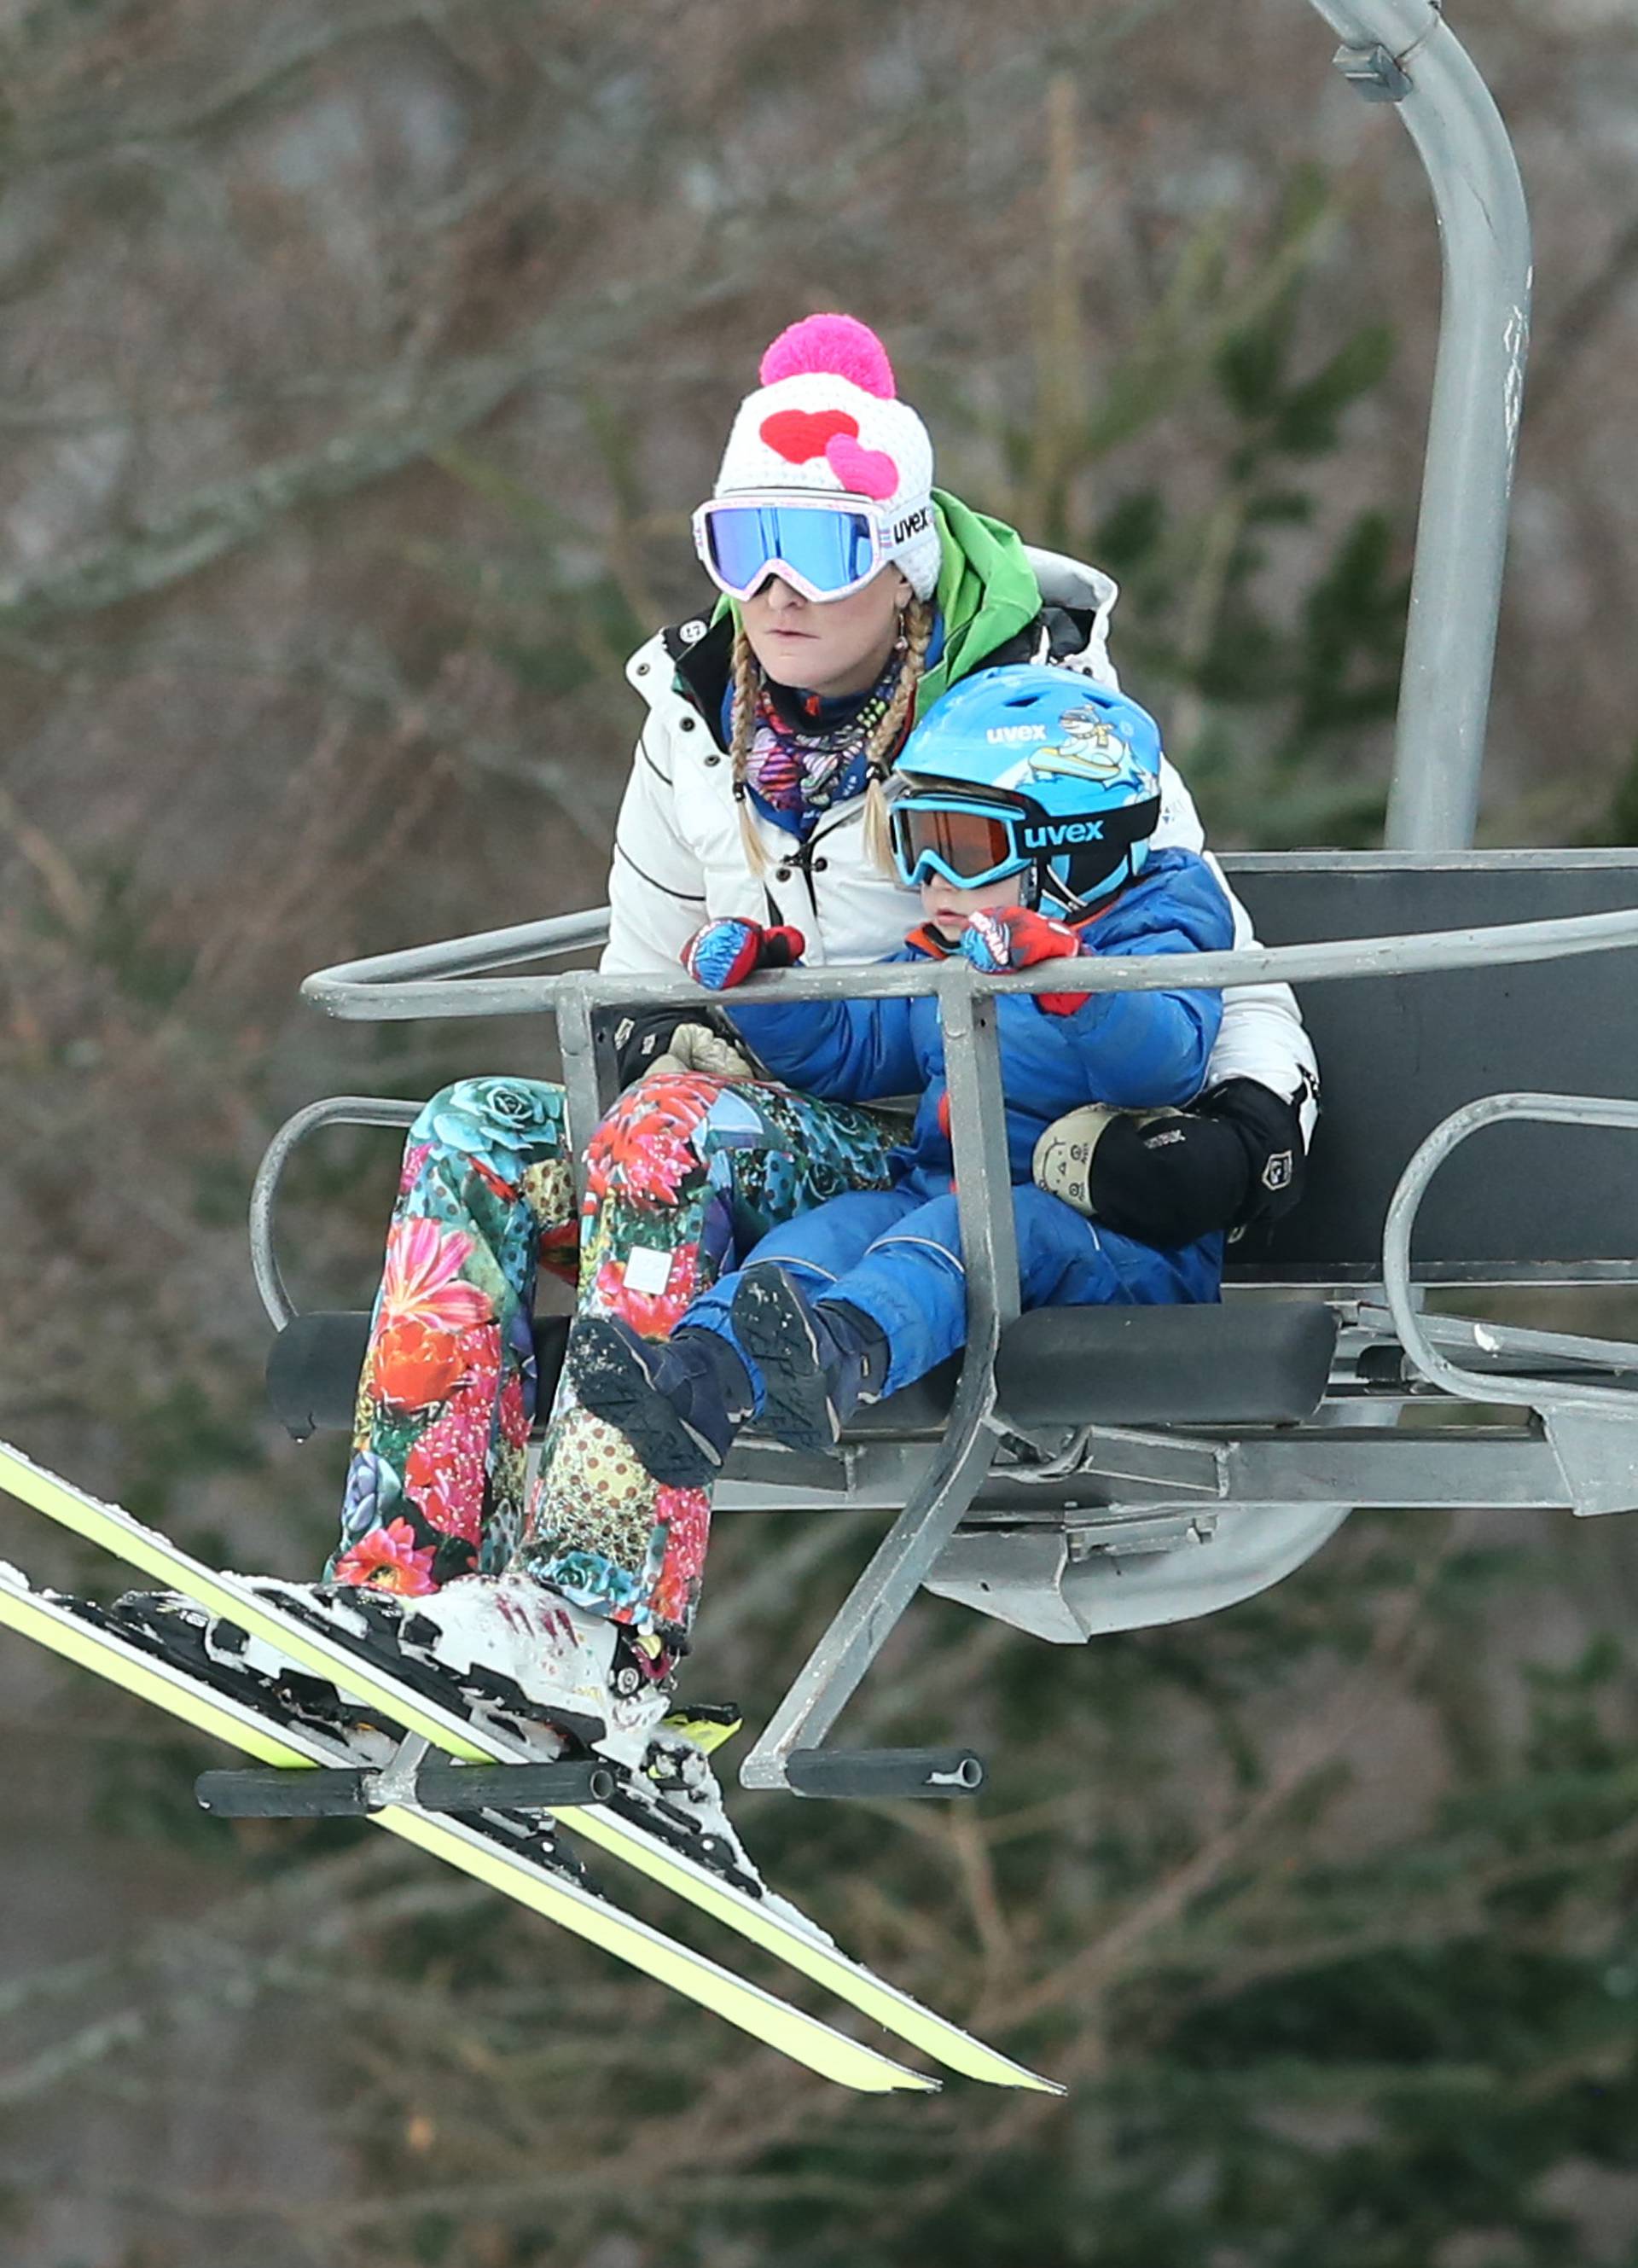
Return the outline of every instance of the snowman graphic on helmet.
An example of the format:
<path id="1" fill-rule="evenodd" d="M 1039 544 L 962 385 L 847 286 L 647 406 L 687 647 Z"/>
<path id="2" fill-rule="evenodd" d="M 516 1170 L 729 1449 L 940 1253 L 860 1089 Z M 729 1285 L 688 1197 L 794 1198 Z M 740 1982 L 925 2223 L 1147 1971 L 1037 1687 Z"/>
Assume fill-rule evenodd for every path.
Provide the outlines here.
<path id="1" fill-rule="evenodd" d="M 1098 707 L 1082 706 L 1065 710 L 1058 720 L 1059 741 L 1030 751 L 1030 767 L 1037 775 L 1089 779 L 1105 786 L 1138 772 L 1130 742 Z"/>

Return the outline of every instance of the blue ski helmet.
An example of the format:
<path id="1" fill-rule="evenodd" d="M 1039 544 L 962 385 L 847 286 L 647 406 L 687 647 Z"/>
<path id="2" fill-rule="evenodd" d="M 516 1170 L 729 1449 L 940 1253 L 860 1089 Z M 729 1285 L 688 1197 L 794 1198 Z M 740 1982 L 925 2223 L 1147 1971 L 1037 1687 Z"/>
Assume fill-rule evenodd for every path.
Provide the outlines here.
<path id="1" fill-rule="evenodd" d="M 978 673 L 945 694 L 913 731 L 893 770 L 900 789 L 890 806 L 891 842 L 898 875 L 910 887 L 936 873 L 959 887 L 975 887 L 1026 870 L 1025 902 L 1050 912 L 1077 918 L 1093 910 L 1141 872 L 1159 814 L 1161 743 L 1156 722 L 1135 701 L 1071 672 L 1045 665 L 1016 665 Z"/>

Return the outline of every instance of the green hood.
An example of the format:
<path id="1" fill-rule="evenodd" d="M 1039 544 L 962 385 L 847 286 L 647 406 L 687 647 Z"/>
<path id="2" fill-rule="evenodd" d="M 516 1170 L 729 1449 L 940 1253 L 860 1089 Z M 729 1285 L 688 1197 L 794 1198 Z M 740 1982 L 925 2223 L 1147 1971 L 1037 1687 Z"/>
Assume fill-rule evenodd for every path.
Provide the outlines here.
<path id="1" fill-rule="evenodd" d="M 944 622 L 944 645 L 937 666 L 926 673 L 918 689 L 917 711 L 923 715 L 946 689 L 1034 619 L 1042 605 L 1038 582 L 1017 534 L 1007 525 L 976 512 L 949 493 L 937 489 L 932 491 L 944 559 L 935 600 Z"/>

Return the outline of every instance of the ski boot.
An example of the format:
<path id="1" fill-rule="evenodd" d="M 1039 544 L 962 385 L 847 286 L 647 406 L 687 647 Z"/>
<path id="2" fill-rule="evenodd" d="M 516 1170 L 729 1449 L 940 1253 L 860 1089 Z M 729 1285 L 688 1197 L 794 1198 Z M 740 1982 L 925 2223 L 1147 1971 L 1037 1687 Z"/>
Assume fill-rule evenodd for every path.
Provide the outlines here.
<path id="1" fill-rule="evenodd" d="M 840 1300 L 808 1300 L 791 1275 L 773 1261 L 748 1264 L 735 1288 L 731 1313 L 736 1337 L 761 1374 L 764 1399 L 758 1428 L 792 1450 L 834 1449 L 847 1422 L 860 1405 L 879 1400 L 892 1354 L 886 1336 L 870 1317 Z"/>
<path id="2" fill-rule="evenodd" d="M 463 1576 L 433 1593 L 407 1597 L 364 1586 L 307 1585 L 260 1580 L 254 1587 L 268 1602 L 295 1614 L 426 1697 L 499 1721 L 544 1756 L 584 1746 L 632 1771 L 640 1768 L 650 1734 L 670 1709 L 666 1658 L 627 1626 L 584 1612 L 525 1575 Z M 257 1658 L 264 1675 L 275 1664 Z"/>
<path id="3" fill-rule="evenodd" d="M 706 1486 L 716 1476 L 738 1432 L 752 1414 L 753 1396 L 748 1373 L 731 1342 L 715 1331 L 684 1326 L 669 1339 L 645 1339 L 620 1318 L 591 1315 L 577 1322 L 569 1339 L 566 1363 L 578 1400 L 588 1410 L 620 1431 L 646 1472 L 662 1484 L 683 1487 Z"/>
<path id="4" fill-rule="evenodd" d="M 709 1756 L 739 1727 L 738 1709 L 673 1704 L 668 1658 L 628 1626 L 584 1613 L 525 1576 L 462 1577 L 433 1594 L 406 1598 L 367 1587 L 257 1582 L 258 1594 L 339 1639 L 393 1680 L 504 1739 L 528 1761 L 555 1763 L 596 1755 L 615 1768 L 613 1808 L 744 1889 L 760 1896 L 761 1881 L 728 1821 Z M 275 1665 L 268 1649 L 220 1624 L 216 1642 L 239 1643 L 265 1672 Z"/>
<path id="5" fill-rule="evenodd" d="M 668 1657 L 628 1627 L 584 1613 L 525 1576 L 464 1577 L 431 1594 L 406 1597 L 364 1587 L 253 1578 L 253 1588 L 264 1602 L 333 1639 L 412 1691 L 460 1713 L 488 1718 L 547 1762 L 563 1754 L 594 1749 L 629 1771 L 641 1769 L 651 1735 L 671 1709 Z M 239 1672 L 340 1730 L 368 1713 L 295 1662 L 275 1642 L 255 1637 L 182 1594 L 132 1593 L 114 1609 L 121 1624 L 194 1673 Z"/>

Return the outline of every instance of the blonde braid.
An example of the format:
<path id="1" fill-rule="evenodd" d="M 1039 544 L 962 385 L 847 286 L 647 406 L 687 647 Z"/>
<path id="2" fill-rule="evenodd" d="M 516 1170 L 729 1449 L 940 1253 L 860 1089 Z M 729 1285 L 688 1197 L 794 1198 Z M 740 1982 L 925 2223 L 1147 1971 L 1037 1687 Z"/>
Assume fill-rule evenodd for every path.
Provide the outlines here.
<path id="1" fill-rule="evenodd" d="M 755 828 L 751 807 L 746 774 L 755 732 L 761 674 L 743 623 L 737 623 L 732 657 L 733 689 L 731 742 L 731 777 L 743 851 L 752 876 L 760 880 L 766 875 L 770 861 Z"/>
<path id="2" fill-rule="evenodd" d="M 884 874 L 893 875 L 885 780 L 910 722 L 933 633 L 935 617 L 932 605 L 919 597 L 909 601 L 902 614 L 906 652 L 891 703 L 872 735 L 866 752 L 868 776 L 863 825 L 866 857 Z"/>

